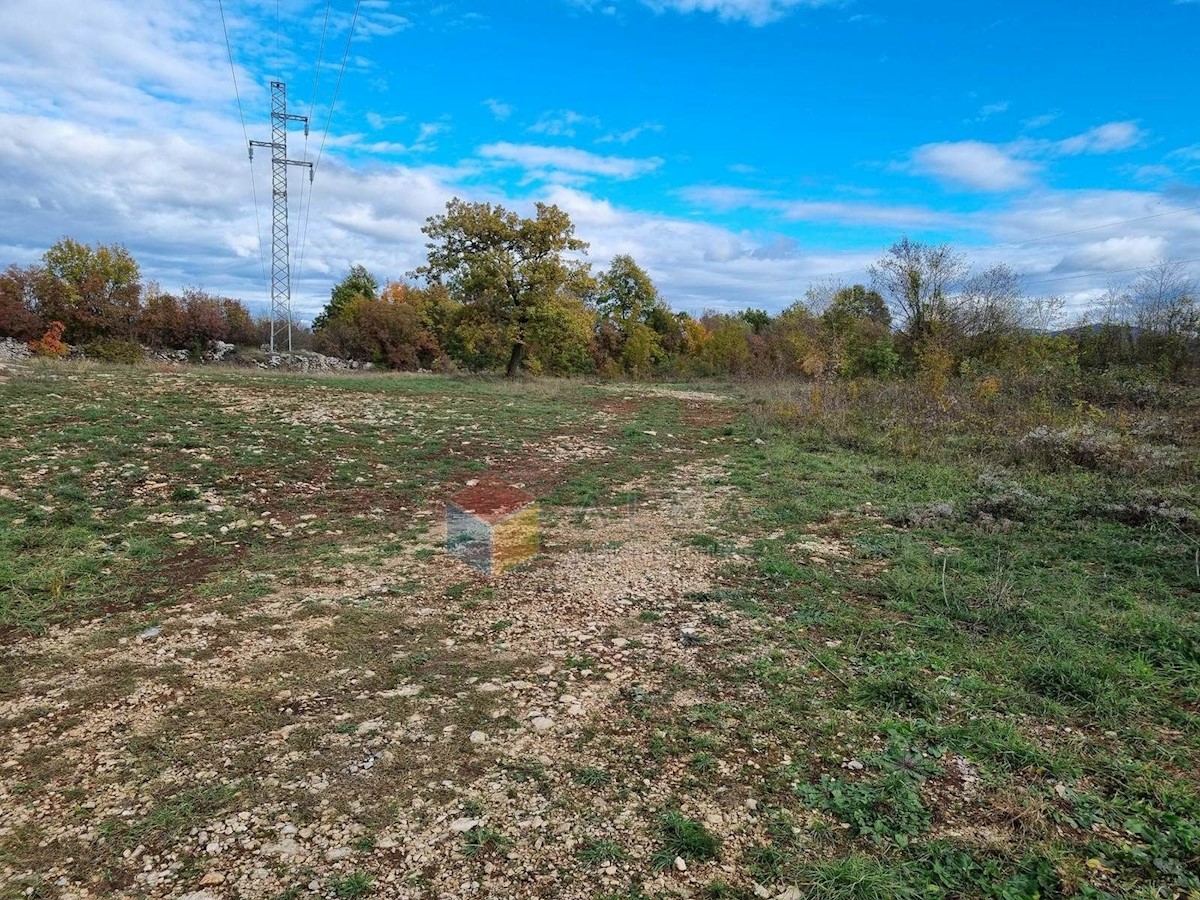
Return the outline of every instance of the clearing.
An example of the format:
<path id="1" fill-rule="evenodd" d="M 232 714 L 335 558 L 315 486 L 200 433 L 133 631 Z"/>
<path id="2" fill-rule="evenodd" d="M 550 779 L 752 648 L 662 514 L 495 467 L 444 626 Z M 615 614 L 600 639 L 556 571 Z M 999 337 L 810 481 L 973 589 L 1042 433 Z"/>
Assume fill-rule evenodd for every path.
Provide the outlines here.
<path id="1" fill-rule="evenodd" d="M 0 425 L 0 896 L 255 897 L 911 897 L 1200 896 L 1200 571 L 1196 537 L 1195 400 L 1110 415 L 1141 442 L 1084 454 L 1076 438 L 1060 460 L 1054 430 L 1018 443 L 954 432 L 942 441 L 918 422 L 816 425 L 830 404 L 779 410 L 779 392 L 722 386 L 516 382 L 428 376 L 312 376 L 43 364 L 7 372 Z M 443 502 L 482 474 L 500 477 L 541 498 L 541 555 L 489 580 L 444 552 Z"/>

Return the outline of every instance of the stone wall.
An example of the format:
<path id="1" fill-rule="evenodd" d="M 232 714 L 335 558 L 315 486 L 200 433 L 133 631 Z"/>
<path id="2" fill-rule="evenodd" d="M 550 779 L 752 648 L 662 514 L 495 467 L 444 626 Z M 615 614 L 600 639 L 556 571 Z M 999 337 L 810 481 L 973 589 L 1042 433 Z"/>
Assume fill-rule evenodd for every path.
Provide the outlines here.
<path id="1" fill-rule="evenodd" d="M 12 338 L 3 338 L 0 342 L 0 361 L 8 361 L 23 360 L 32 355 L 26 342 L 17 340 Z"/>

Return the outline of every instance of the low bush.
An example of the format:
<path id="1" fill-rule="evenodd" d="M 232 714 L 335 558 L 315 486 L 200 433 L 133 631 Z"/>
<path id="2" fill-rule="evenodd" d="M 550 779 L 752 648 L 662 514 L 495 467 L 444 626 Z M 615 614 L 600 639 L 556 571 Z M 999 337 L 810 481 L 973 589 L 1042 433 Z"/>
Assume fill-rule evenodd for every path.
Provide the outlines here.
<path id="1" fill-rule="evenodd" d="M 120 363 L 135 363 L 144 359 L 145 355 L 142 349 L 136 342 L 117 338 L 98 338 L 84 345 L 83 350 L 89 358 L 105 362 Z"/>

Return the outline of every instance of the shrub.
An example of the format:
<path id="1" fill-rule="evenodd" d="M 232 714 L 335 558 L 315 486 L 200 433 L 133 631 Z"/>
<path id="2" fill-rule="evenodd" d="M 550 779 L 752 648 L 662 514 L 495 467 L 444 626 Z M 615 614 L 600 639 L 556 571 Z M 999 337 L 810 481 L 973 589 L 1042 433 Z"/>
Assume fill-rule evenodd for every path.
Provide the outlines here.
<path id="1" fill-rule="evenodd" d="M 1179 454 L 1171 449 L 1132 443 L 1110 429 L 1087 425 L 1056 429 L 1043 425 L 1029 432 L 1018 442 L 1016 450 L 1019 457 L 1039 462 L 1051 468 L 1062 468 L 1072 464 L 1088 469 L 1121 473 L 1173 468 L 1180 463 Z"/>
<path id="2" fill-rule="evenodd" d="M 106 362 L 131 364 L 138 362 L 145 358 L 141 348 L 136 342 L 124 340 L 117 338 L 99 338 L 84 344 L 83 349 L 86 355 L 90 358 Z"/>
<path id="3" fill-rule="evenodd" d="M 35 355 L 56 358 L 65 357 L 69 352 L 69 347 L 63 342 L 62 338 L 66 328 L 62 322 L 56 320 L 50 322 L 45 333 L 40 339 L 29 342 L 29 348 Z"/>

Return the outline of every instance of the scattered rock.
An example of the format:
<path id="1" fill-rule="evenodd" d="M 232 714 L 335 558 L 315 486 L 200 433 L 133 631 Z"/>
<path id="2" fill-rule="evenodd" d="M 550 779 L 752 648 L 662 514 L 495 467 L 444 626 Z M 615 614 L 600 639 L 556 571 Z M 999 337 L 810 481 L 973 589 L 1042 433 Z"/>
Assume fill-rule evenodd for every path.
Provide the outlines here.
<path id="1" fill-rule="evenodd" d="M 488 741 L 488 736 L 485 732 L 478 730 L 474 730 L 469 736 L 470 743 L 475 744 L 481 744 Z"/>
<path id="2" fill-rule="evenodd" d="M 353 852 L 349 847 L 334 847 L 325 851 L 324 857 L 327 862 L 335 862 L 349 858 Z"/>
<path id="3" fill-rule="evenodd" d="M 544 716 L 538 716 L 533 719 L 531 723 L 534 730 L 540 733 L 548 731 L 554 727 L 554 723 L 551 718 Z"/>
<path id="4" fill-rule="evenodd" d="M 479 825 L 481 820 L 477 819 L 464 817 L 458 819 L 451 823 L 450 828 L 451 832 L 462 834 L 467 832 Z"/>

